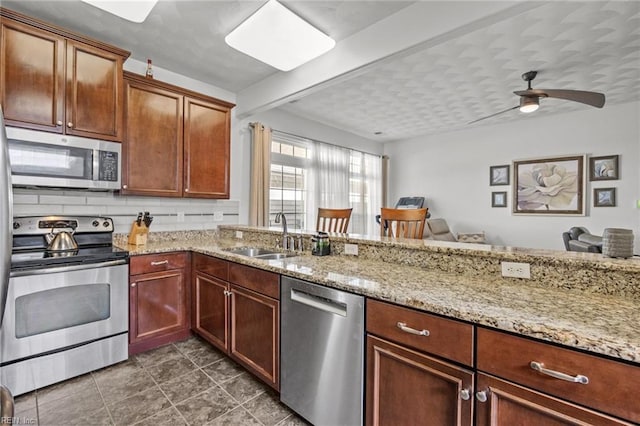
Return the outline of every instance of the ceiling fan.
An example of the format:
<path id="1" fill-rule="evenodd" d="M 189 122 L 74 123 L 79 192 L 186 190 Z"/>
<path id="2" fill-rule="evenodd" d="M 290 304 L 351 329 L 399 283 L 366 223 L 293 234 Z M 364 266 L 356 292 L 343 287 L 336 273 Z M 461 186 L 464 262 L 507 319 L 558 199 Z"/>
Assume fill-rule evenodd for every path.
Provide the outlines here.
<path id="1" fill-rule="evenodd" d="M 605 102 L 605 95 L 597 92 L 570 90 L 560 90 L 534 89 L 530 86 L 532 81 L 536 76 L 538 71 L 529 71 L 521 75 L 522 79 L 528 83 L 527 90 L 513 92 L 520 97 L 520 104 L 513 107 L 473 121 L 467 124 L 470 124 L 493 117 L 512 110 L 517 109 L 524 113 L 534 112 L 539 108 L 540 98 L 555 98 L 578 102 L 593 106 L 598 108 L 602 108 Z"/>

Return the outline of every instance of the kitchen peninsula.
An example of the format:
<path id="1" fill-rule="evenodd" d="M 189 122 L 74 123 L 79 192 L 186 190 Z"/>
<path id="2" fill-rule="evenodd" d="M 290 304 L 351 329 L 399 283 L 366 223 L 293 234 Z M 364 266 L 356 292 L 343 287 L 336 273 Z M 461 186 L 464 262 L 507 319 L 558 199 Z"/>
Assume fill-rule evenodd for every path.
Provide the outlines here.
<path id="1" fill-rule="evenodd" d="M 582 396 L 594 392 L 632 393 L 630 387 L 640 379 L 640 336 L 636 330 L 640 320 L 640 259 L 611 259 L 595 254 L 537 250 L 459 243 L 449 243 L 424 240 L 402 240 L 341 234 L 331 235 L 332 256 L 312 256 L 309 247 L 298 256 L 274 260 L 263 260 L 230 253 L 228 249 L 240 247 L 259 247 L 273 249 L 281 230 L 238 226 L 223 226 L 217 231 L 190 231 L 151 235 L 147 246 L 126 246 L 126 238 L 120 237 L 113 242 L 130 250 L 132 256 L 174 252 L 191 252 L 277 274 L 284 275 L 363 295 L 381 305 L 427 315 L 437 320 L 444 318 L 474 329 L 469 343 L 478 351 L 469 350 L 468 361 L 455 361 L 471 371 L 477 369 L 476 400 L 482 401 L 483 386 L 492 390 L 496 385 L 484 378 L 496 376 L 524 386 L 627 420 L 640 422 L 640 411 L 629 398 L 610 405 L 610 398 Z M 569 375 L 588 376 L 592 385 L 564 382 L 558 387 L 544 379 L 540 382 L 519 378 L 518 371 L 497 371 L 492 363 L 484 360 L 487 344 L 497 353 L 519 347 L 513 357 L 528 351 L 528 345 L 538 345 L 551 354 L 546 361 L 551 369 L 553 360 L 571 355 L 581 359 L 567 364 L 577 369 L 583 366 L 590 371 L 567 371 Z M 529 263 L 531 270 L 531 279 L 501 277 L 501 261 Z M 344 243 L 358 244 L 358 257 L 344 254 Z M 603 384 L 599 384 L 601 376 L 614 375 Z M 600 363 L 605 363 L 606 373 L 598 372 Z M 471 388 L 458 401 L 464 404 Z M 563 391 L 564 384 L 572 387 L 570 393 Z M 485 409 L 477 403 L 478 416 Z M 504 394 L 494 390 L 494 398 Z M 311 234 L 303 234 L 308 243 Z M 428 354 L 442 355 L 427 349 Z"/>

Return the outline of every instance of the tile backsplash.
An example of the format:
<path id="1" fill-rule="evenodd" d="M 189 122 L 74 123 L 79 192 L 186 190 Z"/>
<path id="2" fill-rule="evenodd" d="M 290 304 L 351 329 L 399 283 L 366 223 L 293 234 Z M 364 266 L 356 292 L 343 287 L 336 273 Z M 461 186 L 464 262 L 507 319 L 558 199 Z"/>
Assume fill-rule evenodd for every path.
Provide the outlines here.
<path id="1" fill-rule="evenodd" d="M 99 192 L 76 190 L 34 189 L 14 188 L 14 216 L 51 215 L 101 215 L 113 218 L 116 233 L 129 233 L 131 224 L 139 211 L 149 211 L 154 218 L 150 232 L 190 230 L 201 230 L 216 229 L 219 224 L 238 224 L 239 204 L 237 200 L 218 200 L 127 196 L 111 192 Z"/>

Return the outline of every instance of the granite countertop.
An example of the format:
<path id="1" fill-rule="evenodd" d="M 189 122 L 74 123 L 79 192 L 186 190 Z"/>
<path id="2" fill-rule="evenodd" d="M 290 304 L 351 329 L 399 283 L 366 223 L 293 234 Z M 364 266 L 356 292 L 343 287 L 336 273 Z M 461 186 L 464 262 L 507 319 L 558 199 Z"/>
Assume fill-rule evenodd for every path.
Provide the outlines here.
<path id="1" fill-rule="evenodd" d="M 594 294 L 580 291 L 537 286 L 525 281 L 506 281 L 498 277 L 485 276 L 471 277 L 467 275 L 428 270 L 418 267 L 384 262 L 343 255 L 318 257 L 305 253 L 300 256 L 277 260 L 262 260 L 229 253 L 224 249 L 247 246 L 245 241 L 207 237 L 200 238 L 181 238 L 162 241 L 152 241 L 142 247 L 119 244 L 135 255 L 188 250 L 217 257 L 344 290 L 473 323 L 511 332 L 640 364 L 640 335 L 637 328 L 640 323 L 640 303 L 636 300 L 612 295 Z"/>

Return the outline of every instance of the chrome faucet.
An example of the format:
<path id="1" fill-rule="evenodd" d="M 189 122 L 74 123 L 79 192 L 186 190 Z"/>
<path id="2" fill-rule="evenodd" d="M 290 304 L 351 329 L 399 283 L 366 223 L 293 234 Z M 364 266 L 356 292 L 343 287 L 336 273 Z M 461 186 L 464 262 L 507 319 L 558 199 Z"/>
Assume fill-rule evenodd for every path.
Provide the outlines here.
<path id="1" fill-rule="evenodd" d="M 279 224 L 280 222 L 280 218 L 282 218 L 282 225 L 283 229 L 282 238 L 282 247 L 284 250 L 288 250 L 290 248 L 289 244 L 288 231 L 286 218 L 283 212 L 280 212 L 276 214 L 275 219 L 275 223 Z"/>

